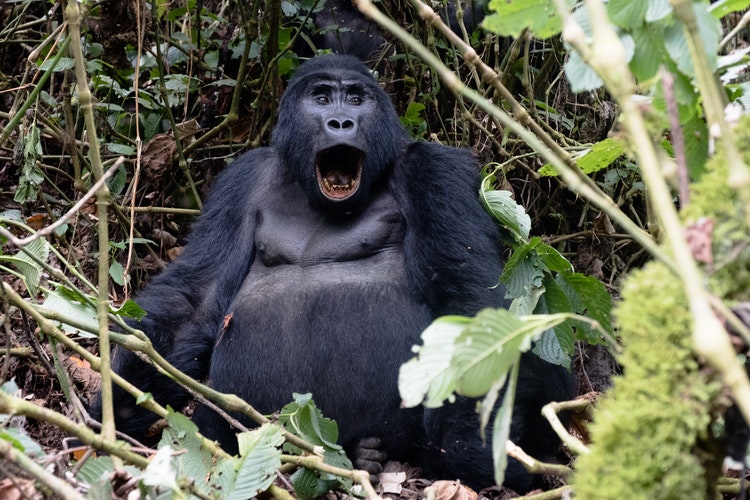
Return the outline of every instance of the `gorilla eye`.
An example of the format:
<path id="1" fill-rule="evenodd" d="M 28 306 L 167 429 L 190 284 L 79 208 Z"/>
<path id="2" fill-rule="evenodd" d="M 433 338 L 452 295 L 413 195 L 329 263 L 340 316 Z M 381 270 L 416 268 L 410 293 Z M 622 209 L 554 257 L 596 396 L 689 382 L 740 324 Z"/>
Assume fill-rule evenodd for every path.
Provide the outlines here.
<path id="1" fill-rule="evenodd" d="M 328 96 L 322 95 L 318 95 L 320 96 L 315 97 L 316 102 L 320 104 L 324 104 L 325 105 L 330 103 L 331 102 Z"/>
<path id="2" fill-rule="evenodd" d="M 349 103 L 355 105 L 359 105 L 363 103 L 363 98 L 360 96 L 353 96 L 349 98 Z"/>

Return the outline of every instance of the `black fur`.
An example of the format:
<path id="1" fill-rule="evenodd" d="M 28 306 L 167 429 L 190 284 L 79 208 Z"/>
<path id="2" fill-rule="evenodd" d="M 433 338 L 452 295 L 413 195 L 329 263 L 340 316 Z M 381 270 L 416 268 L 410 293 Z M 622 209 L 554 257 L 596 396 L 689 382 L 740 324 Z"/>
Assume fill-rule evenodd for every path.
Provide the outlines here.
<path id="1" fill-rule="evenodd" d="M 482 308 L 504 305 L 503 289 L 495 286 L 501 271 L 499 230 L 477 201 L 478 167 L 468 150 L 409 140 L 387 95 L 355 57 L 321 55 L 300 67 L 283 98 L 271 147 L 251 151 L 238 158 L 221 176 L 207 200 L 182 255 L 137 297 L 148 314 L 138 325 L 170 362 L 196 379 L 207 379 L 218 391 L 235 393 L 268 415 L 291 400 L 292 392 L 311 392 L 322 413 L 338 421 L 341 443 L 351 452 L 362 438 L 380 437 L 381 449 L 394 459 L 422 460 L 428 471 L 447 478 L 459 478 L 478 488 L 492 483 L 491 448 L 481 446 L 473 401 L 463 400 L 438 411 L 401 410 L 396 378 L 400 365 L 412 356 L 411 348 L 431 321 L 443 314 L 474 314 Z M 551 453 L 558 444 L 538 413 L 545 402 L 570 397 L 570 377 L 565 370 L 526 355 L 521 375 L 512 439 L 534 452 Z M 315 167 L 317 153 L 339 143 L 365 152 L 359 189 L 344 200 L 322 194 Z M 113 360 L 116 371 L 164 404 L 181 409 L 189 399 L 187 393 L 121 348 Z M 115 395 L 117 428 L 140 438 L 155 418 L 134 404 L 134 400 L 117 387 Z M 236 452 L 235 435 L 221 417 L 201 406 L 193 417 L 204 434 Z M 515 463 L 506 483 L 523 491 L 530 486 L 530 477 Z M 346 185 L 350 176 L 336 172 L 328 174 L 333 184 Z M 339 165 L 351 161 L 347 156 L 330 161 Z"/>

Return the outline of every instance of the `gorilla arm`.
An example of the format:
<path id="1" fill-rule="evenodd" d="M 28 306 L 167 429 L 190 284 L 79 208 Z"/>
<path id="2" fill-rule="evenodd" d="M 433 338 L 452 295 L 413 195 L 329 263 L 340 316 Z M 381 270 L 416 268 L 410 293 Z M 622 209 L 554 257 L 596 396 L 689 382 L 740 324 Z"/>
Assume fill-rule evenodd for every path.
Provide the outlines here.
<path id="1" fill-rule="evenodd" d="M 504 305 L 502 286 L 494 289 L 502 270 L 501 242 L 497 226 L 478 200 L 479 181 L 478 166 L 470 151 L 424 142 L 411 143 L 394 169 L 392 188 L 405 216 L 407 231 L 404 246 L 406 264 L 412 284 L 437 315 L 450 314 L 472 315 L 484 307 Z"/>
<path id="2" fill-rule="evenodd" d="M 215 341 L 220 332 L 225 311 L 242 283 L 254 258 L 255 206 L 253 191 L 254 179 L 268 161 L 268 150 L 260 149 L 243 156 L 222 174 L 206 200 L 203 213 L 195 224 L 183 253 L 135 299 L 148 314 L 138 322 L 130 321 L 131 326 L 143 330 L 152 342 L 156 350 L 178 369 L 199 380 L 206 378 Z M 189 395 L 186 391 L 142 362 L 133 353 L 118 347 L 113 360 L 113 369 L 145 392 L 150 392 L 158 403 L 179 409 L 188 401 Z M 114 387 L 117 429 L 141 439 L 155 418 L 150 412 L 135 405 L 135 400 L 122 389 Z M 99 418 L 100 403 L 97 399 L 92 408 L 92 416 Z"/>

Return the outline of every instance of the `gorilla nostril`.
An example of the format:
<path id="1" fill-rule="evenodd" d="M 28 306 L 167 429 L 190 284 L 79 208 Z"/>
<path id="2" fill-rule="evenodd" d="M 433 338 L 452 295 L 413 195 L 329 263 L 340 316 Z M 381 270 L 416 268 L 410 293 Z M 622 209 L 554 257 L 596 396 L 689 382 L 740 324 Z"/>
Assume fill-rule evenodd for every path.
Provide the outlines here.
<path id="1" fill-rule="evenodd" d="M 354 129 L 355 124 L 353 120 L 347 119 L 341 121 L 337 119 L 331 119 L 326 123 L 330 129 L 337 130 L 350 130 Z"/>

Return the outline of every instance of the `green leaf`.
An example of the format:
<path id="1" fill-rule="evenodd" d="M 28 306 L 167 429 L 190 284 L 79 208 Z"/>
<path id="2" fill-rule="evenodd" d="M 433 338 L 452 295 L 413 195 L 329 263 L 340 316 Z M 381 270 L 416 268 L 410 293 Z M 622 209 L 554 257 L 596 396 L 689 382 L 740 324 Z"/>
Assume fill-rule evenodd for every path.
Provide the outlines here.
<path id="1" fill-rule="evenodd" d="M 279 417 L 279 423 L 296 435 L 315 445 L 323 446 L 327 449 L 340 450 L 341 446 L 337 444 L 338 436 L 338 427 L 336 422 L 323 416 L 322 412 L 316 407 L 311 394 L 300 394 L 294 393 L 295 401 L 286 405 L 281 411 Z"/>
<path id="2" fill-rule="evenodd" d="M 609 138 L 594 144 L 589 148 L 577 153 L 573 157 L 584 173 L 589 174 L 593 173 L 608 167 L 625 152 L 625 142 L 618 138 Z M 557 173 L 550 163 L 539 169 L 539 174 L 545 176 L 555 176 Z"/>
<path id="3" fill-rule="evenodd" d="M 231 491 L 227 492 L 225 498 L 229 500 L 242 500 L 253 497 L 268 488 L 276 478 L 276 471 L 281 465 L 281 446 L 284 441 L 282 429 L 279 425 L 266 423 L 259 428 L 249 432 L 243 432 L 238 435 L 239 447 L 241 458 L 238 464 L 237 478 Z"/>
<path id="4" fill-rule="evenodd" d="M 545 39 L 553 36 L 561 32 L 562 26 L 561 20 L 556 9 L 554 0 L 490 0 L 489 7 L 494 13 L 485 17 L 482 25 L 485 29 L 504 36 L 518 37 L 524 29 L 529 29 L 537 39 Z M 572 0 L 565 0 L 570 9 L 576 3 Z"/>
<path id="5" fill-rule="evenodd" d="M 536 252 L 542 264 L 551 272 L 567 272 L 572 271 L 572 266 L 568 260 L 556 249 L 542 242 L 540 237 L 534 237 L 540 241 L 536 246 Z"/>
<path id="6" fill-rule="evenodd" d="M 512 231 L 522 239 L 528 239 L 531 226 L 531 220 L 524 207 L 514 201 L 511 191 L 503 190 L 487 190 L 481 189 L 480 194 L 481 198 L 485 207 L 503 226 Z"/>
<path id="7" fill-rule="evenodd" d="M 506 296 L 513 298 L 521 297 L 533 292 L 536 289 L 542 286 L 542 280 L 545 274 L 549 270 L 539 258 L 535 251 L 536 247 L 542 243 L 540 237 L 534 237 L 524 246 L 518 248 L 511 256 L 506 263 L 502 274 L 498 281 L 506 285 Z"/>
<path id="8" fill-rule="evenodd" d="M 672 7 L 669 0 L 648 0 L 648 8 L 645 19 L 647 23 L 650 23 L 661 20 L 672 13 Z"/>
<path id="9" fill-rule="evenodd" d="M 198 427 L 184 415 L 170 410 L 166 418 L 169 425 L 163 432 L 159 448 L 170 448 L 176 451 L 173 464 L 178 468 L 180 477 L 190 478 L 197 489 L 205 493 L 210 492 L 210 487 L 207 482 L 213 465 L 213 458 L 210 452 L 203 446 L 202 442 L 198 437 Z"/>
<path id="10" fill-rule="evenodd" d="M 595 278 L 577 273 L 563 273 L 556 278 L 556 282 L 570 301 L 574 313 L 586 316 L 597 321 L 605 332 L 612 335 L 613 331 L 611 320 L 612 306 L 612 299 L 604 284 Z M 601 339 L 601 332 L 593 328 L 587 323 L 577 322 L 576 326 L 583 333 L 582 337 L 592 344 L 600 343 Z"/>
<path id="11" fill-rule="evenodd" d="M 696 1 L 693 6 L 698 28 L 709 65 L 712 70 L 716 70 L 718 59 L 718 45 L 721 32 L 720 22 L 709 13 L 707 5 Z M 681 72 L 693 78 L 696 77 L 683 25 L 676 23 L 664 30 L 665 45 L 670 56 Z"/>
<path id="12" fill-rule="evenodd" d="M 643 82 L 655 77 L 660 67 L 669 57 L 664 44 L 664 27 L 662 23 L 656 24 L 648 24 L 637 30 L 633 30 L 632 34 L 635 44 L 634 55 L 630 63 L 630 68 L 634 75 L 639 81 Z"/>
<path id="13" fill-rule="evenodd" d="M 59 287 L 57 290 L 48 292 L 46 297 L 42 305 L 45 309 L 59 313 L 61 316 L 82 326 L 85 330 L 78 328 L 66 323 L 58 323 L 57 326 L 69 335 L 75 335 L 85 338 L 97 338 L 99 329 L 96 311 L 94 307 L 71 298 L 69 294 L 63 293 Z"/>
<path id="14" fill-rule="evenodd" d="M 456 342 L 456 352 L 451 362 L 456 374 L 456 392 L 467 397 L 479 397 L 485 395 L 496 382 L 507 377 L 510 368 L 518 362 L 521 353 L 529 349 L 531 339 L 523 334 L 523 321 L 502 309 L 493 310 L 485 309 L 478 314 L 464 329 Z"/>
<path id="15" fill-rule="evenodd" d="M 40 456 L 44 454 L 44 452 L 39 444 L 27 434 L 23 429 L 12 427 L 6 429 L 0 430 L 0 440 L 8 442 L 15 448 L 27 455 L 32 456 Z"/>
<path id="16" fill-rule="evenodd" d="M 696 114 L 686 121 L 682 121 L 683 135 L 685 139 L 685 153 L 689 173 L 692 179 L 699 179 L 705 171 L 706 165 L 709 155 L 709 134 L 706 122 L 701 115 Z"/>
<path id="17" fill-rule="evenodd" d="M 712 15 L 718 19 L 719 19 L 733 12 L 745 11 L 750 5 L 750 0 L 721 0 L 712 4 L 709 9 Z"/>
<path id="18" fill-rule="evenodd" d="M 117 261 L 113 259 L 110 264 L 109 271 L 110 278 L 116 283 L 121 286 L 124 286 L 127 277 L 124 274 L 124 267 Z"/>
<path id="19" fill-rule="evenodd" d="M 495 480 L 496 484 L 503 484 L 507 465 L 506 443 L 510 437 L 510 428 L 512 420 L 513 406 L 517 385 L 518 376 L 520 365 L 516 364 L 513 368 L 509 378 L 508 386 L 504 395 L 502 403 L 495 416 L 493 427 L 492 448 L 495 471 Z"/>
<path id="20" fill-rule="evenodd" d="M 103 484 L 111 484 L 109 480 L 109 475 L 115 470 L 110 456 L 98 456 L 96 457 L 89 457 L 84 463 L 80 464 L 80 468 L 75 477 L 80 480 L 90 485 Z M 134 477 L 140 476 L 141 471 L 133 466 L 125 466 L 125 470 Z"/>
<path id="21" fill-rule="evenodd" d="M 571 326 L 570 322 L 564 322 L 553 329 L 545 331 L 535 342 L 532 352 L 547 362 L 558 365 L 571 369 L 571 357 L 575 350 L 575 335 Z M 560 341 L 560 337 L 574 340 L 564 348 Z"/>
<path id="22" fill-rule="evenodd" d="M 67 57 L 60 57 L 60 58 L 55 65 L 55 58 L 51 57 L 43 61 L 39 66 L 39 70 L 44 71 L 52 70 L 56 72 L 66 71 L 71 69 L 75 66 L 74 59 Z"/>
<path id="23" fill-rule="evenodd" d="M 36 262 L 32 256 L 36 257 L 39 261 L 46 262 L 49 255 L 50 249 L 49 244 L 45 238 L 37 238 L 28 244 L 21 250 L 13 256 L 0 256 L 0 261 L 4 261 L 12 263 L 19 271 L 22 275 L 23 281 L 32 297 L 36 295 L 40 284 L 43 269 L 41 265 Z"/>
<path id="24" fill-rule="evenodd" d="M 610 19 L 614 24 L 624 28 L 634 28 L 640 26 L 644 21 L 648 7 L 649 2 L 646 0 L 610 0 L 607 4 L 607 12 Z"/>
<path id="25" fill-rule="evenodd" d="M 130 298 L 118 308 L 110 308 L 110 312 L 119 316 L 124 317 L 140 320 L 146 315 L 146 312 L 134 301 Z"/>
<path id="26" fill-rule="evenodd" d="M 402 365 L 399 372 L 398 383 L 403 407 L 414 407 L 422 403 L 429 408 L 441 407 L 443 401 L 451 397 L 454 390 L 454 372 L 451 366 L 451 359 L 454 353 L 456 340 L 470 320 L 466 318 L 457 316 L 445 316 L 435 320 L 421 335 L 423 345 L 413 347 L 416 356 Z"/>
<path id="27" fill-rule="evenodd" d="M 517 318 L 504 309 L 484 309 L 470 321 L 456 341 L 456 350 L 450 365 L 454 367 L 456 393 L 469 397 L 478 397 L 487 393 L 496 384 L 507 376 L 511 368 L 517 364 L 522 353 L 530 349 L 533 341 L 545 331 L 555 327 L 568 319 L 568 315 L 563 314 L 551 315 L 536 315 Z"/>

